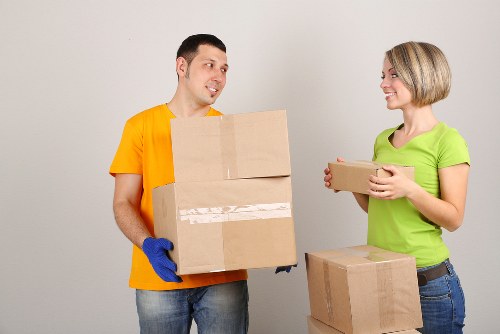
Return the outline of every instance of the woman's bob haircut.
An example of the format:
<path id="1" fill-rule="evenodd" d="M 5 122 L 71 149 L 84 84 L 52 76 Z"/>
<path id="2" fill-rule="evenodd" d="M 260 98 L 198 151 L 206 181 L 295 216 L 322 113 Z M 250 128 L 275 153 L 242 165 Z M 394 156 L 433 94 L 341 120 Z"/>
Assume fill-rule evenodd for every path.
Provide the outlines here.
<path id="1" fill-rule="evenodd" d="M 400 79 L 411 93 L 412 101 L 415 105 L 420 107 L 432 104 L 441 100 L 447 97 L 449 93 L 451 85 L 451 72 L 445 56 L 439 48 L 429 43 L 409 41 L 398 45 L 387 51 L 385 55 L 394 68 Z"/>

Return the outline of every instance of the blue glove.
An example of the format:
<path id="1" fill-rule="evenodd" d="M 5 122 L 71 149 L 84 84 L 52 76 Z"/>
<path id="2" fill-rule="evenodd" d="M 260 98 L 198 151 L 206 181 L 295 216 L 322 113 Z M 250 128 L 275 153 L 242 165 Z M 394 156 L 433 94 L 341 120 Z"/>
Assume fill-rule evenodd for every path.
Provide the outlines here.
<path id="1" fill-rule="evenodd" d="M 182 282 L 181 278 L 175 274 L 177 267 L 175 263 L 168 257 L 167 251 L 173 249 L 173 245 L 172 242 L 164 238 L 160 238 L 156 239 L 151 237 L 149 237 L 144 240 L 142 248 L 157 275 L 167 282 Z"/>
<path id="2" fill-rule="evenodd" d="M 297 264 L 293 265 L 293 266 L 292 265 L 288 266 L 280 266 L 276 268 L 275 273 L 276 274 L 280 272 L 287 271 L 285 272 L 290 273 L 292 267 L 296 267 L 297 267 Z"/>

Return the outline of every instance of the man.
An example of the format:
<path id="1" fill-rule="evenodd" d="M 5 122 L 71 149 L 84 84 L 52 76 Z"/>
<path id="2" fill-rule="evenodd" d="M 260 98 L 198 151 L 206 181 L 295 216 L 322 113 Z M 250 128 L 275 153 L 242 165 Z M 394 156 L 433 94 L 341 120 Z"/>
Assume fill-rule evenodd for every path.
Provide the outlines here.
<path id="1" fill-rule="evenodd" d="M 126 237 L 134 244 L 129 286 L 136 289 L 136 301 L 141 333 L 189 333 L 193 317 L 200 333 L 248 333 L 248 303 L 247 274 L 245 270 L 179 276 L 175 275 L 176 265 L 169 258 L 166 252 L 174 247 L 168 239 L 154 238 L 152 198 L 152 188 L 174 182 L 173 162 L 170 133 L 170 119 L 177 117 L 201 117 L 222 115 L 211 107 L 224 89 L 228 67 L 225 44 L 213 35 L 201 34 L 187 37 L 177 51 L 176 70 L 178 77 L 177 89 L 171 101 L 142 112 L 129 119 L 125 126 L 120 144 L 109 171 L 115 178 L 115 189 L 113 207 L 117 224 Z"/>

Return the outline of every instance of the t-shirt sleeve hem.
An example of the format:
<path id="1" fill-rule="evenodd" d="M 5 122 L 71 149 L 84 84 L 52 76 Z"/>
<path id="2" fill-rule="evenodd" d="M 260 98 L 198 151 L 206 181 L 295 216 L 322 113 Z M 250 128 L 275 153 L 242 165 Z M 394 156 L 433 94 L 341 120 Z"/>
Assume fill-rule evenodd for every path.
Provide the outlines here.
<path id="1" fill-rule="evenodd" d="M 111 176 L 115 177 L 117 173 L 118 174 L 137 174 L 141 175 L 143 174 L 141 170 L 129 170 L 113 168 L 110 168 L 109 173 Z"/>

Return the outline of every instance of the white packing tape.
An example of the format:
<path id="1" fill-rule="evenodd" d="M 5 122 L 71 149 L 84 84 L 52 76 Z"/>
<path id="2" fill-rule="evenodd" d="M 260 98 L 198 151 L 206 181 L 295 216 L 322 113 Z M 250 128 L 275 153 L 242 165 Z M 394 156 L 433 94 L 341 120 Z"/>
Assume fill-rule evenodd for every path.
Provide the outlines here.
<path id="1" fill-rule="evenodd" d="M 206 223 L 214 223 L 232 221 L 240 221 L 261 219 L 282 218 L 291 217 L 291 205 L 289 201 L 285 203 L 271 203 L 255 204 L 236 206 L 213 207 L 203 208 L 179 209 L 179 217 L 181 221 L 186 221 L 191 224 Z"/>

